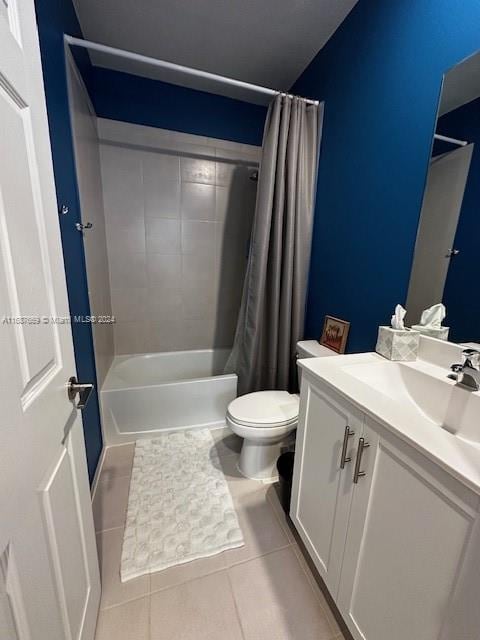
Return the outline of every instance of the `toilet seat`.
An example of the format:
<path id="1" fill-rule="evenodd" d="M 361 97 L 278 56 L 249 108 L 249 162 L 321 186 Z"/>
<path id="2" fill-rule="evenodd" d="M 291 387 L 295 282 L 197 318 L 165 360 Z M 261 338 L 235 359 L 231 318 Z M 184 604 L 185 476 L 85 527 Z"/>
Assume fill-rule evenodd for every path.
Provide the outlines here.
<path id="1" fill-rule="evenodd" d="M 234 421 L 227 414 L 227 424 L 235 434 L 247 441 L 261 443 L 273 443 L 282 440 L 297 428 L 298 421 L 296 420 L 288 424 L 282 425 L 247 425 L 238 423 Z"/>
<path id="2" fill-rule="evenodd" d="M 235 419 L 227 412 L 227 421 L 233 425 L 237 425 L 238 427 L 242 427 L 246 430 L 255 430 L 253 429 L 259 430 L 272 431 L 276 429 L 284 429 L 289 427 L 296 426 L 298 422 L 298 417 L 288 422 L 276 423 L 266 423 L 262 424 L 254 423 L 249 423 L 245 421 L 241 422 Z"/>
<path id="3" fill-rule="evenodd" d="M 237 398 L 230 403 L 227 413 L 227 417 L 231 422 L 249 428 L 264 429 L 293 426 L 297 423 L 299 410 L 299 399 L 298 395 L 289 393 L 285 391 L 278 391 L 266 391 L 254 392 Z"/>

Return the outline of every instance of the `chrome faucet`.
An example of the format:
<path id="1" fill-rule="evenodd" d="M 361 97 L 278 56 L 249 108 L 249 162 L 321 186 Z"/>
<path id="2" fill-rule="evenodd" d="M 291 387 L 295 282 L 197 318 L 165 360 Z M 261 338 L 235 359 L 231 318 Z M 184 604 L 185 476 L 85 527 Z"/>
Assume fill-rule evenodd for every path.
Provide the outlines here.
<path id="1" fill-rule="evenodd" d="M 451 364 L 451 370 L 455 373 L 448 376 L 457 381 L 458 384 L 471 391 L 480 391 L 480 351 L 473 349 L 465 349 L 462 353 L 462 364 Z"/>

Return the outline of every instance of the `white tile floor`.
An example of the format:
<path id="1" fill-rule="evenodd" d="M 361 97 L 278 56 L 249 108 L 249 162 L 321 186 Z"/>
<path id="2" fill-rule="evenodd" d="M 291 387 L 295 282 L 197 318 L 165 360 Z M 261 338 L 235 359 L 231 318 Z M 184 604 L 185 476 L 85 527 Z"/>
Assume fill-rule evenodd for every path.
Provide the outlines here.
<path id="1" fill-rule="evenodd" d="M 323 595 L 313 577 L 292 532 L 291 526 L 279 504 L 275 487 L 242 478 L 235 467 L 241 441 L 225 428 L 213 432 L 217 448 L 233 498 L 245 539 L 245 547 L 224 552 L 213 557 L 199 560 L 135 579 L 122 584 L 119 576 L 121 551 L 134 444 L 108 448 L 95 496 L 93 506 L 102 581 L 102 600 L 95 640 L 238 640 L 337 640 L 343 637 Z"/>

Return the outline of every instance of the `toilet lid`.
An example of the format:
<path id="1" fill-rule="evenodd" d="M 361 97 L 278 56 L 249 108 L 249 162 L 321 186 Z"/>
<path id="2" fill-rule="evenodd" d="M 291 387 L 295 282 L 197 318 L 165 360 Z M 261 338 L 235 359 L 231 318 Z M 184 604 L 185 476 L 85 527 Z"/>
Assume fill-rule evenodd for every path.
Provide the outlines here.
<path id="1" fill-rule="evenodd" d="M 252 424 L 270 426 L 279 426 L 289 424 L 298 420 L 299 404 L 299 399 L 297 395 L 289 393 L 285 391 L 261 391 L 248 394 L 237 398 L 231 402 L 228 408 L 228 413 L 232 420 L 236 422 L 247 426 Z"/>

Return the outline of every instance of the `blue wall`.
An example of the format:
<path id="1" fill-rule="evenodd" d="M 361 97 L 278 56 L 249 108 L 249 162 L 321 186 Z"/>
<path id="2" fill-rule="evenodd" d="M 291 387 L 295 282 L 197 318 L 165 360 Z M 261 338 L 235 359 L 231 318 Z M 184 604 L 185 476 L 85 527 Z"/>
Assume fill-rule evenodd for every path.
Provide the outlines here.
<path id="1" fill-rule="evenodd" d="M 403 0 L 360 0 L 339 29 L 311 63 L 292 88 L 298 94 L 325 100 L 324 130 L 320 161 L 306 325 L 307 337 L 319 337 L 325 313 L 349 319 L 352 323 L 348 348 L 352 352 L 374 349 L 378 325 L 388 323 L 396 302 L 405 303 L 417 227 L 430 153 L 442 76 L 444 72 L 480 47 L 480 2 L 476 0 L 416 0 L 410 3 Z"/>
<path id="2" fill-rule="evenodd" d="M 36 7 L 50 134 L 57 198 L 59 205 L 66 204 L 70 210 L 68 215 L 60 217 L 60 223 L 70 310 L 71 315 L 90 315 L 82 235 L 75 229 L 75 222 L 81 220 L 68 102 L 63 43 L 63 31 L 76 36 L 83 37 L 71 2 L 63 0 L 37 0 Z M 97 387 L 91 325 L 77 323 L 72 325 L 72 331 L 78 379 L 83 382 L 92 382 Z M 97 391 L 82 413 L 89 475 L 92 482 L 102 447 L 102 439 Z M 80 54 L 75 57 L 84 73 L 85 80 L 89 82 L 88 60 Z"/>
<path id="3" fill-rule="evenodd" d="M 257 145 L 261 145 L 267 108 L 232 99 L 128 74 L 101 68 L 93 68 L 91 95 L 97 115 L 101 117 L 210 137 Z"/>
<path id="4" fill-rule="evenodd" d="M 480 297 L 478 293 L 478 283 L 480 279 L 480 252 L 478 247 L 480 235 L 480 99 L 477 99 L 441 117 L 438 122 L 437 131 L 445 135 L 475 143 L 454 245 L 461 253 L 451 261 L 444 293 L 444 300 L 447 310 L 446 324 L 451 327 L 450 336 L 452 340 L 460 342 L 471 341 L 480 342 Z"/>

